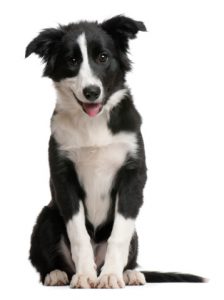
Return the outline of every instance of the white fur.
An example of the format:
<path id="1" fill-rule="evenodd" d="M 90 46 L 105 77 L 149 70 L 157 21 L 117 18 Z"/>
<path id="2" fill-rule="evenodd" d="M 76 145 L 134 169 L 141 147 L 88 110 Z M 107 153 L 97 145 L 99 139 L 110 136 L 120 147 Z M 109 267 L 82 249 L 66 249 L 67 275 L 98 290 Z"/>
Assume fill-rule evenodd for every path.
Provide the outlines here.
<path id="1" fill-rule="evenodd" d="M 126 270 L 123 274 L 123 278 L 126 285 L 144 285 L 146 282 L 144 274 L 138 271 L 134 270 Z"/>
<path id="2" fill-rule="evenodd" d="M 97 281 L 96 287 L 99 288 L 114 288 L 112 289 L 119 288 L 123 288 L 125 287 L 125 283 L 122 277 L 119 277 L 115 274 L 108 274 L 101 276 Z"/>
<path id="3" fill-rule="evenodd" d="M 113 181 L 118 170 L 123 164 L 128 154 L 135 156 L 137 149 L 136 133 L 129 133 L 123 132 L 113 135 L 107 126 L 108 118 L 107 109 L 103 113 L 92 118 L 78 110 L 67 111 L 61 110 L 59 105 L 58 112 L 52 119 L 52 132 L 62 151 L 73 161 L 81 184 L 84 188 L 86 195 L 87 216 L 90 222 L 96 227 L 102 223 L 106 218 L 110 203 L 110 192 Z M 119 91 L 117 99 L 115 96 L 112 102 L 116 103 L 122 100 L 124 92 Z"/>
<path id="4" fill-rule="evenodd" d="M 90 242 L 90 238 L 87 232 L 85 225 L 85 221 L 84 208 L 82 202 L 80 202 L 79 212 L 73 216 L 71 220 L 69 220 L 66 226 L 67 231 L 71 246 L 72 259 L 75 264 L 76 272 L 77 275 L 84 275 L 92 279 L 96 278 L 95 262 L 94 261 L 93 250 Z"/>
<path id="5" fill-rule="evenodd" d="M 66 273 L 60 270 L 56 270 L 52 271 L 48 274 L 46 276 L 44 281 L 44 285 L 47 286 L 59 286 L 68 284 L 68 278 Z"/>
<path id="6" fill-rule="evenodd" d="M 123 89 L 119 90 L 112 94 L 109 98 L 107 102 L 104 107 L 104 111 L 105 109 L 108 114 L 116 105 L 117 105 L 123 100 L 127 92 L 127 89 Z M 108 115 L 109 117 L 109 114 Z"/>
<path id="7" fill-rule="evenodd" d="M 87 275 L 85 274 L 74 274 L 71 280 L 70 285 L 71 288 L 91 288 L 95 286 L 95 278 L 93 279 Z"/>

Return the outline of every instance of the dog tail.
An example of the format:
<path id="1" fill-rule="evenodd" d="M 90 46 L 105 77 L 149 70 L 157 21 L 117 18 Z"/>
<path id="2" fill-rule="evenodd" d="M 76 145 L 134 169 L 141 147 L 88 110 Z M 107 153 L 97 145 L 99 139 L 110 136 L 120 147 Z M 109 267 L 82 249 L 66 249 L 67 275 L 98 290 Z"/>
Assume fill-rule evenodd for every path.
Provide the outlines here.
<path id="1" fill-rule="evenodd" d="M 153 283 L 172 282 L 183 282 L 200 283 L 207 282 L 207 279 L 206 279 L 202 277 L 190 274 L 177 273 L 171 272 L 155 272 L 141 271 L 141 273 L 143 273 L 145 277 L 146 282 Z"/>

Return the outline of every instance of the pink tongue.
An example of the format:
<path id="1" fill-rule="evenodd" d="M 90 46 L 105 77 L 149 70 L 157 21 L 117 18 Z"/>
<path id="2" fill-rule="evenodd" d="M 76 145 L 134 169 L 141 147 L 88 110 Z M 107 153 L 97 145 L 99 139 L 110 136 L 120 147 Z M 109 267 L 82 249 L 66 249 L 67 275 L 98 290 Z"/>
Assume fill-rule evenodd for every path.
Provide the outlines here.
<path id="1" fill-rule="evenodd" d="M 101 108 L 101 104 L 97 103 L 93 104 L 85 103 L 83 103 L 83 107 L 85 111 L 89 116 L 94 117 L 96 115 L 97 115 Z"/>

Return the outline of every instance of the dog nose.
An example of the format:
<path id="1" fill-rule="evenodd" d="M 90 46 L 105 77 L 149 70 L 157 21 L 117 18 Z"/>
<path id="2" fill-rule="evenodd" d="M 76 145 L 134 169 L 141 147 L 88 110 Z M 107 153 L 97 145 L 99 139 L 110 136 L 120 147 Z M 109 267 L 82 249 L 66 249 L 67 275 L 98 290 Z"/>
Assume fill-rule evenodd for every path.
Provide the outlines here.
<path id="1" fill-rule="evenodd" d="M 90 101 L 96 101 L 99 96 L 101 92 L 101 91 L 99 87 L 95 85 L 90 85 L 88 86 L 83 89 L 83 93 L 86 99 Z"/>

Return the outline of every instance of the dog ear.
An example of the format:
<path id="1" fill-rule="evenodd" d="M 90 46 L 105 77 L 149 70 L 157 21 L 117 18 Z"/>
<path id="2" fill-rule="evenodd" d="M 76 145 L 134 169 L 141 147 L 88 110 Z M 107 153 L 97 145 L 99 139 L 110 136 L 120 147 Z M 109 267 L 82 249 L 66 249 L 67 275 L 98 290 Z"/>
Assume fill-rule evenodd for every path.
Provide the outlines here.
<path id="1" fill-rule="evenodd" d="M 105 21 L 101 24 L 101 26 L 115 41 L 118 47 L 124 52 L 128 50 L 128 40 L 136 38 L 138 31 L 147 31 L 147 30 L 143 22 L 134 20 L 130 18 L 120 15 L 119 15 Z"/>
<path id="2" fill-rule="evenodd" d="M 63 31 L 61 29 L 49 28 L 50 29 L 45 29 L 35 38 L 29 43 L 26 49 L 25 56 L 26 59 L 30 54 L 34 53 L 38 55 L 46 62 L 47 62 L 50 57 L 54 52 L 60 42 L 63 35 Z"/>

